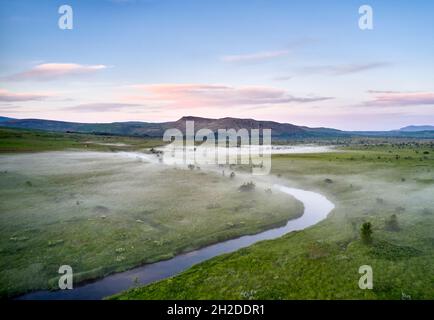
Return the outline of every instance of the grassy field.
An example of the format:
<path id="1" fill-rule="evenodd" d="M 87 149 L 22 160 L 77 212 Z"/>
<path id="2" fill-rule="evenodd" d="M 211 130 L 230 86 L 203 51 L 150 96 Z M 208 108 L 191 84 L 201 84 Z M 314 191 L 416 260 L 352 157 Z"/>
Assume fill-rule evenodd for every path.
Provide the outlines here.
<path id="1" fill-rule="evenodd" d="M 0 235 L 0 297 L 9 297 L 32 290 L 57 287 L 59 265 L 69 264 L 74 268 L 74 282 L 90 280 L 142 264 L 156 261 L 215 242 L 279 225 L 302 214 L 302 205 L 286 195 L 266 192 L 266 186 L 258 184 L 254 192 L 238 192 L 239 186 L 249 180 L 239 174 L 234 178 L 197 170 L 185 170 L 157 165 L 116 151 L 141 151 L 161 144 L 160 140 L 123 137 L 65 133 L 50 133 L 26 130 L 0 129 Z M 326 220 L 310 228 L 206 261 L 175 277 L 117 295 L 117 299 L 281 299 L 433 299 L 434 292 L 434 144 L 428 140 L 358 139 L 320 142 L 327 144 L 338 144 L 340 150 L 332 153 L 279 155 L 273 156 L 271 181 L 324 194 L 337 206 Z M 359 290 L 359 267 L 367 264 L 374 268 L 374 290 Z M 360 227 L 365 221 L 373 224 L 373 243 L 368 246 L 360 241 Z M 391 215 L 397 215 L 398 226 L 390 227 Z"/>
<path id="2" fill-rule="evenodd" d="M 177 276 L 114 296 L 113 299 L 434 299 L 434 150 L 432 142 L 402 141 L 375 139 L 363 142 L 358 139 L 357 143 L 343 148 L 345 152 L 297 155 L 278 155 L 273 157 L 272 174 L 288 181 L 288 185 L 319 192 L 325 195 L 337 206 L 326 220 L 308 229 L 298 232 L 293 232 L 275 240 L 262 242 L 234 253 L 217 257 L 195 266 Z M 362 265 L 372 265 L 374 277 L 374 290 L 360 290 L 357 284 L 361 275 L 357 272 Z M 370 222 L 373 226 L 373 244 L 364 244 L 360 239 L 360 228 L 363 222 Z M 399 227 L 390 228 L 391 215 L 396 215 Z"/>
<path id="3" fill-rule="evenodd" d="M 99 151 L 128 151 L 159 146 L 163 144 L 160 139 L 147 139 L 132 137 L 109 136 L 85 134 L 73 133 L 55 133 L 43 131 L 19 129 L 0 128 L 0 153 L 30 152 L 55 151 L 69 149 L 94 150 Z"/>
<path id="4" fill-rule="evenodd" d="M 219 174 L 206 173 L 199 170 L 186 170 L 149 163 L 137 158 L 114 152 L 78 151 L 50 151 L 33 153 L 17 153 L 0 155 L 0 297 L 8 297 L 33 290 L 57 287 L 59 265 L 67 264 L 73 266 L 75 283 L 100 277 L 146 263 L 169 258 L 181 252 L 189 251 L 216 242 L 246 234 L 255 233 L 273 226 L 283 225 L 287 220 L 301 215 L 303 211 L 302 205 L 294 199 L 283 194 L 275 193 L 271 194 L 258 185 L 253 192 L 238 192 L 239 186 L 245 182 L 241 177 L 230 178 Z M 53 138 L 60 143 L 56 147 L 69 149 L 77 141 L 63 140 L 57 135 L 48 134 L 48 141 L 34 149 L 51 147 Z M 32 143 L 25 138 L 16 145 L 32 147 Z M 120 143 L 130 143 L 130 139 L 111 138 Z M 142 147 L 147 142 L 137 143 Z"/>

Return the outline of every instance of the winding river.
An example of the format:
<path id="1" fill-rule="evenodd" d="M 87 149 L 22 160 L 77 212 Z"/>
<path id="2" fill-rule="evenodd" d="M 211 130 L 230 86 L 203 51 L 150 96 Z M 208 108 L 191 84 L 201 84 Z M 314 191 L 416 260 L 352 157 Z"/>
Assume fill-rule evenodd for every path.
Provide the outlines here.
<path id="1" fill-rule="evenodd" d="M 176 275 L 194 265 L 219 255 L 232 252 L 251 245 L 259 241 L 273 239 L 280 237 L 285 234 L 297 230 L 301 230 L 311 226 L 326 218 L 329 213 L 333 210 L 334 204 L 321 194 L 276 184 L 272 188 L 292 196 L 303 203 L 304 207 L 304 212 L 302 216 L 296 219 L 289 220 L 285 226 L 272 229 L 253 235 L 248 235 L 214 244 L 197 250 L 179 255 L 171 259 L 141 266 L 124 272 L 114 274 L 87 284 L 76 287 L 72 290 L 42 291 L 33 292 L 19 297 L 18 299 L 35 300 L 44 299 L 48 300 L 67 299 L 100 299 L 139 285 L 141 286 Z M 139 279 L 135 283 L 134 279 Z"/>

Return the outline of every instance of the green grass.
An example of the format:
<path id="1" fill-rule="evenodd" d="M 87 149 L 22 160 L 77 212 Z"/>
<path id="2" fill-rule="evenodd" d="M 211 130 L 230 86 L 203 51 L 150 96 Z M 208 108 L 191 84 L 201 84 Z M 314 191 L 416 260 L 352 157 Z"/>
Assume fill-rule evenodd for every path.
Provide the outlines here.
<path id="1" fill-rule="evenodd" d="M 282 155 L 273 157 L 272 174 L 288 181 L 289 185 L 323 193 L 337 206 L 325 221 L 300 232 L 293 232 L 275 240 L 262 242 L 236 252 L 217 257 L 192 267 L 178 276 L 124 292 L 110 298 L 117 299 L 400 299 L 404 297 L 415 299 L 433 299 L 434 292 L 434 151 L 432 142 L 419 143 L 409 142 L 392 144 L 390 138 L 387 144 L 368 144 L 360 143 L 344 147 L 345 152 L 296 155 Z M 372 265 L 374 276 L 374 290 L 358 289 L 359 269 L 362 265 Z M 365 245 L 360 240 L 359 230 L 362 223 L 368 221 L 373 225 L 373 245 Z M 399 231 L 387 231 L 386 222 L 393 213 L 398 217 Z"/>
<path id="2" fill-rule="evenodd" d="M 94 150 L 103 151 L 128 151 L 159 146 L 164 143 L 159 139 L 129 137 L 107 136 L 73 133 L 57 133 L 35 130 L 0 128 L 0 153 L 32 152 L 51 151 L 56 151 L 68 149 Z M 121 143 L 124 145 L 119 145 Z"/>
<path id="3" fill-rule="evenodd" d="M 239 186 L 245 182 L 240 176 L 233 179 L 196 170 L 185 170 L 149 164 L 134 158 L 125 158 L 110 152 L 63 152 L 50 152 L 10 154 L 0 155 L 0 296 L 8 297 L 36 289 L 57 288 L 58 266 L 66 264 L 73 266 L 75 283 L 104 276 L 117 271 L 122 271 L 138 265 L 169 258 L 186 251 L 190 251 L 208 244 L 282 225 L 288 220 L 302 214 L 302 205 L 294 199 L 283 194 L 270 194 L 260 186 L 250 192 L 238 192 Z"/>
<path id="4" fill-rule="evenodd" d="M 28 291 L 56 287 L 58 276 L 57 269 L 62 263 L 73 266 L 75 283 L 93 279 L 142 264 L 172 257 L 177 254 L 243 234 L 253 233 L 282 224 L 300 214 L 302 209 L 299 203 L 285 195 L 267 193 L 264 186 L 257 186 L 254 192 L 237 192 L 241 184 L 248 182 L 239 175 L 232 179 L 195 170 L 158 169 L 137 159 L 118 158 L 111 151 L 133 151 L 160 145 L 161 141 L 152 139 L 7 129 L 0 130 L 0 172 L 0 297 L 8 297 Z M 272 175 L 287 185 L 319 192 L 327 196 L 337 206 L 326 220 L 306 230 L 291 233 L 275 240 L 262 242 L 231 254 L 220 256 L 195 266 L 175 277 L 122 293 L 112 298 L 121 299 L 399 299 L 409 296 L 413 299 L 432 299 L 434 295 L 434 147 L 432 140 L 376 139 L 357 139 L 340 142 L 342 151 L 332 153 L 273 156 Z M 358 268 L 366 263 L 374 269 L 374 290 L 360 290 Z M 359 228 L 367 220 L 373 224 L 373 245 L 365 245 L 360 241 Z M 395 213 L 400 227 L 391 231 L 386 224 Z"/>

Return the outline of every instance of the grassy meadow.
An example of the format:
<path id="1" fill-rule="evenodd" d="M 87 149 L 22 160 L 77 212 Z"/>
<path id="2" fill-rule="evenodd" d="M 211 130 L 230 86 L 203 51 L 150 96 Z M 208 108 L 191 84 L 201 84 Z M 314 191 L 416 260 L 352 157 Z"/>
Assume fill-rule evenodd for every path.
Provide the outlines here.
<path id="1" fill-rule="evenodd" d="M 217 257 L 197 265 L 177 276 L 116 295 L 112 299 L 432 299 L 434 295 L 434 152 L 433 142 L 371 139 L 364 141 L 357 140 L 342 145 L 340 152 L 316 154 L 273 155 L 272 174 L 286 181 L 288 185 L 319 192 L 327 196 L 336 206 L 327 219 L 305 230 L 288 234 L 278 239 L 261 242 L 236 252 Z M 373 269 L 373 290 L 361 290 L 358 286 L 360 275 L 358 271 L 361 265 L 370 265 Z M 365 222 L 370 222 L 373 227 L 372 244 L 364 244 L 360 238 L 360 227 Z M 396 215 L 397 225 L 390 223 L 392 215 Z"/>
<path id="2" fill-rule="evenodd" d="M 246 177 L 247 168 L 239 166 L 235 178 L 195 168 L 191 170 L 164 166 L 130 155 L 128 151 L 149 153 L 149 148 L 161 145 L 161 141 L 156 139 L 67 133 L 51 133 L 28 130 L 0 129 L 0 298 L 10 297 L 34 290 L 56 288 L 59 265 L 66 264 L 73 266 L 75 283 L 87 281 L 144 264 L 164 259 L 213 243 L 285 224 L 287 220 L 302 215 L 302 204 L 287 195 L 267 190 L 272 183 L 278 183 L 323 194 L 336 205 L 327 219 L 303 231 L 293 232 L 275 240 L 264 241 L 230 254 L 219 256 L 197 265 L 174 277 L 124 292 L 109 298 L 116 299 L 433 299 L 434 290 L 434 143 L 430 140 L 365 138 L 318 141 L 323 144 L 338 145 L 336 151 L 328 153 L 273 155 L 272 171 L 266 183 L 258 183 L 253 192 L 239 192 L 240 185 L 249 181 Z M 360 290 L 358 268 L 363 265 L 372 265 L 374 276 L 374 290 Z M 360 228 L 365 221 L 373 225 L 372 243 L 366 244 L 360 240 Z"/>
<path id="3" fill-rule="evenodd" d="M 187 170 L 155 164 L 119 153 L 110 152 L 70 150 L 71 140 L 63 143 L 69 150 L 27 153 L 7 153 L 0 156 L 0 297 L 8 297 L 38 289 L 57 288 L 59 266 L 65 264 L 73 266 L 75 283 L 97 278 L 142 264 L 170 258 L 179 253 L 193 250 L 202 246 L 246 234 L 255 233 L 271 227 L 285 224 L 287 220 L 302 215 L 303 209 L 302 204 L 287 195 L 275 193 L 271 194 L 259 186 L 253 192 L 238 192 L 239 186 L 245 182 L 241 177 L 232 178 L 199 170 Z M 22 145 L 32 145 L 26 141 L 22 141 Z M 47 143 L 51 145 L 52 135 Z"/>
<path id="4" fill-rule="evenodd" d="M 0 153 L 33 152 L 52 151 L 56 151 L 68 149 L 76 149 L 100 151 L 126 151 L 139 150 L 145 148 L 149 148 L 164 145 L 160 139 L 116 136 L 84 134 L 80 133 L 64 133 L 22 129 L 0 128 Z"/>

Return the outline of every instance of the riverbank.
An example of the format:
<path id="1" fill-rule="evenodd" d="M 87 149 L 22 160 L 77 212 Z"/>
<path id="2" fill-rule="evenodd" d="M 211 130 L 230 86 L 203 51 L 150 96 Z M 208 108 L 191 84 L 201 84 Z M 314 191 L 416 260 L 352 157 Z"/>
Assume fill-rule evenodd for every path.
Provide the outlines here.
<path id="1" fill-rule="evenodd" d="M 83 286 L 77 287 L 73 290 L 53 291 L 42 291 L 28 294 L 19 298 L 21 299 L 48 299 L 52 300 L 57 299 L 101 299 L 107 296 L 141 285 L 145 285 L 162 279 L 169 278 L 190 267 L 196 264 L 214 257 L 229 253 L 249 246 L 260 241 L 274 239 L 290 232 L 303 229 L 313 225 L 326 218 L 329 213 L 335 206 L 321 195 L 311 192 L 303 190 L 290 188 L 280 185 L 276 185 L 272 187 L 274 191 L 281 192 L 293 197 L 302 203 L 304 207 L 304 211 L 301 217 L 289 220 L 285 226 L 271 229 L 252 235 L 248 235 L 225 241 L 183 254 L 178 255 L 171 259 L 139 267 L 126 272 L 116 274 Z"/>
<path id="2" fill-rule="evenodd" d="M 256 189 L 250 192 L 238 192 L 239 186 L 248 181 L 239 176 L 234 178 L 200 170 L 186 170 L 149 163 L 145 160 L 110 152 L 79 152 L 60 152 L 26 153 L 0 155 L 0 223 L 2 230 L 0 237 L 0 293 L 2 297 L 9 297 L 26 292 L 57 287 L 59 265 L 68 264 L 73 268 L 75 285 L 156 261 L 169 259 L 183 252 L 188 252 L 210 244 L 284 225 L 289 219 L 299 217 L 303 211 L 302 205 L 294 199 L 276 192 L 270 194 L 266 187 L 258 184 Z"/>
<path id="3" fill-rule="evenodd" d="M 431 299 L 434 295 L 433 271 L 434 245 L 432 234 L 434 227 L 434 162 L 433 151 L 429 144 L 413 144 L 409 142 L 394 144 L 391 140 L 386 144 L 370 144 L 353 145 L 343 153 L 280 155 L 273 156 L 272 173 L 291 182 L 291 186 L 307 188 L 325 195 L 337 206 L 327 219 L 312 227 L 302 231 L 294 232 L 274 240 L 262 242 L 230 254 L 214 258 L 192 267 L 178 276 L 125 292 L 112 298 L 121 299 L 371 299 Z M 361 290 L 358 286 L 360 275 L 358 271 L 361 265 L 372 265 L 374 277 L 374 290 Z M 373 243 L 367 246 L 360 241 L 360 227 L 363 222 L 371 222 L 373 229 Z M 396 215 L 399 227 L 390 229 L 389 224 L 392 215 Z"/>

